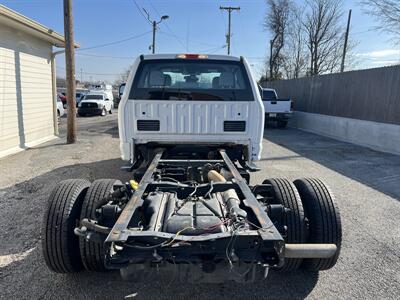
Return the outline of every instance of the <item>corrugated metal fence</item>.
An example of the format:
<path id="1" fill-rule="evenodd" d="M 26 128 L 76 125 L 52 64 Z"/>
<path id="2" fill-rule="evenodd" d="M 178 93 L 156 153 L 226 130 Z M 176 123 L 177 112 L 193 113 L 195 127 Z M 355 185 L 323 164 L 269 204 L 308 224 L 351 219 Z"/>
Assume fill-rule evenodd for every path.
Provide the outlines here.
<path id="1" fill-rule="evenodd" d="M 280 98 L 293 98 L 295 110 L 313 113 L 344 117 L 385 123 L 400 124 L 400 65 L 395 66 L 333 74 L 289 80 L 274 81 L 265 83 L 264 86 L 276 89 Z"/>

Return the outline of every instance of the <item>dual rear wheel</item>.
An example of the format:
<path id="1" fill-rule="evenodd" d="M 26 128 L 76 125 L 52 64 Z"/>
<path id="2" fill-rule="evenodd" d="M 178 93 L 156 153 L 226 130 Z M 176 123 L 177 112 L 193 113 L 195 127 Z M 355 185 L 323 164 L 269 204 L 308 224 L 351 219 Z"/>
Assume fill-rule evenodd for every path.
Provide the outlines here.
<path id="1" fill-rule="evenodd" d="M 338 247 L 335 255 L 329 258 L 309 258 L 305 259 L 291 258 L 285 259 L 284 265 L 278 269 L 284 271 L 291 271 L 300 267 L 310 271 L 317 271 L 330 269 L 336 264 L 341 248 L 342 231 L 339 211 L 332 194 L 327 186 L 319 179 L 306 178 L 296 180 L 292 183 L 285 179 L 267 179 L 262 184 L 270 184 L 274 193 L 270 204 L 280 204 L 289 210 L 285 215 L 284 224 L 287 228 L 285 239 L 285 243 L 321 243 L 334 244 Z"/>
<path id="2" fill-rule="evenodd" d="M 42 230 L 42 248 L 46 264 L 52 270 L 59 273 L 67 273 L 79 271 L 85 269 L 92 271 L 104 271 L 104 249 L 99 244 L 75 235 L 74 230 L 82 219 L 87 218 L 97 221 L 96 210 L 107 195 L 112 191 L 114 186 L 122 184 L 119 180 L 107 179 L 96 180 L 92 183 L 83 179 L 64 180 L 54 189 L 50 196 Z M 286 259 L 284 265 L 280 267 L 280 271 L 291 271 L 300 267 L 312 271 L 327 270 L 335 265 L 340 252 L 342 233 L 340 215 L 332 194 L 327 186 L 320 179 L 297 179 L 292 183 L 285 179 L 267 179 L 262 183 L 271 185 L 274 196 L 268 204 L 281 204 L 288 210 L 283 221 L 287 228 L 285 243 L 325 243 L 337 245 L 337 251 L 333 257 L 321 259 L 311 258 L 304 259 L 292 258 Z"/>
<path id="3" fill-rule="evenodd" d="M 47 266 L 53 271 L 60 273 L 70 273 L 79 271 L 85 269 L 91 271 L 104 271 L 104 249 L 98 244 L 87 240 L 74 234 L 74 229 L 78 226 L 81 219 L 86 218 L 97 220 L 96 215 L 96 210 L 100 202 L 113 190 L 113 186 L 120 183 L 120 181 L 109 179 L 96 180 L 91 185 L 89 181 L 82 179 L 63 180 L 53 191 L 50 195 L 47 210 L 45 214 L 42 229 L 42 245 L 43 253 Z"/>

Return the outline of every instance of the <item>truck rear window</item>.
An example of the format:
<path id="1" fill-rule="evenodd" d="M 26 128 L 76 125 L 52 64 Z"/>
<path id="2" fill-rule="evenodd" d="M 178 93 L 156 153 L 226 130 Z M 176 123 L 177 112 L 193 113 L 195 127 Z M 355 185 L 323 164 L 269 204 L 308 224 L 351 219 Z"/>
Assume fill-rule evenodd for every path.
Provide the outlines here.
<path id="1" fill-rule="evenodd" d="M 262 95 L 262 99 L 267 101 L 276 100 L 277 100 L 277 99 L 276 95 L 274 91 L 267 90 L 263 90 Z"/>
<path id="2" fill-rule="evenodd" d="M 129 99 L 151 100 L 181 100 L 204 101 L 254 101 L 254 98 L 247 73 L 241 62 L 198 59 L 193 59 L 189 60 L 183 59 L 164 59 L 160 60 L 145 60 L 141 62 L 135 76 L 132 88 L 130 92 Z"/>

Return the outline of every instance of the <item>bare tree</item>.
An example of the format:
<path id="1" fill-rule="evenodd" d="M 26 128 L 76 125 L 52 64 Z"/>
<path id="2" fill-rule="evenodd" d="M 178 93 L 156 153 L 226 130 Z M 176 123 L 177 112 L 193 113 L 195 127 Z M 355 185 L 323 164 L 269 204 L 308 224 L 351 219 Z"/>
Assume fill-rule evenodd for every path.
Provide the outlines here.
<path id="1" fill-rule="evenodd" d="M 316 75 L 324 73 L 337 71 L 340 66 L 340 58 L 343 41 L 342 37 L 344 32 L 343 28 L 340 24 L 340 20 L 342 16 L 342 0 L 306 0 L 306 4 L 307 8 L 303 22 L 303 26 L 306 34 L 306 41 L 310 56 L 310 66 L 309 75 Z"/>
<path id="2" fill-rule="evenodd" d="M 394 36 L 395 38 L 394 44 L 399 45 L 400 43 L 400 0 L 363 0 L 359 2 L 364 6 L 366 12 L 370 15 L 374 17 L 379 23 L 376 29 L 384 31 Z"/>
<path id="3" fill-rule="evenodd" d="M 288 28 L 286 36 L 287 40 L 284 47 L 283 54 L 283 62 L 282 66 L 285 73 L 285 77 L 289 79 L 298 78 L 305 74 L 307 70 L 308 55 L 305 43 L 305 33 L 303 29 L 302 18 L 302 9 L 294 4 L 293 4 L 290 12 Z"/>
<path id="4" fill-rule="evenodd" d="M 267 0 L 268 12 L 264 23 L 264 27 L 271 33 L 272 37 L 270 41 L 269 76 L 270 79 L 276 79 L 281 77 L 281 70 L 283 59 L 282 50 L 285 44 L 285 37 L 287 29 L 287 25 L 289 18 L 291 2 L 290 0 Z"/>
<path id="5" fill-rule="evenodd" d="M 114 81 L 113 86 L 117 86 L 116 87 L 123 83 L 126 83 L 127 80 L 131 69 L 131 66 L 130 66 L 121 73 L 118 78 Z"/>

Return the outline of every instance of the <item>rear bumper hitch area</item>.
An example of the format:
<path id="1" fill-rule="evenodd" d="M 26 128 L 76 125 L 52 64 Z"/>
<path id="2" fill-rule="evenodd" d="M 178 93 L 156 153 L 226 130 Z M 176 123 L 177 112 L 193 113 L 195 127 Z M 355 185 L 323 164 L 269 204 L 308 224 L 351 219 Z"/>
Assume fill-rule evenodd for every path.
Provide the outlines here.
<path id="1" fill-rule="evenodd" d="M 245 263 L 237 264 L 233 267 L 228 264 L 230 263 L 222 263 L 218 265 L 211 265 L 206 262 L 198 265 L 189 263 L 183 264 L 164 263 L 155 265 L 153 264 L 132 264 L 119 270 L 122 278 L 125 280 L 134 281 L 145 280 L 149 282 L 154 281 L 170 283 L 170 282 L 181 283 L 223 283 L 227 281 L 232 281 L 238 283 L 256 282 L 264 280 L 267 277 L 269 269 L 261 264 L 253 263 Z"/>

